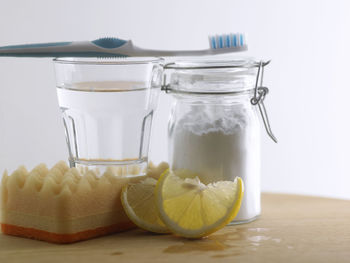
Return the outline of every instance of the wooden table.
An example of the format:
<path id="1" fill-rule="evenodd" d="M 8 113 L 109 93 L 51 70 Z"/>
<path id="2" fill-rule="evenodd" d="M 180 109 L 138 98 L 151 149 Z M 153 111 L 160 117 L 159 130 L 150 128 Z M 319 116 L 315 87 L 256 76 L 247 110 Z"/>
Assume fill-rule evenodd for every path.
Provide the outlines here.
<path id="1" fill-rule="evenodd" d="M 193 241 L 169 235 L 156 235 L 137 230 L 122 233 L 68 245 L 58 245 L 27 239 L 8 236 L 0 234 L 0 263 L 15 262 L 33 262 L 37 263 L 74 262 L 94 263 L 123 262 L 199 262 L 203 263 L 210 262 L 299 262 L 328 262 L 350 262 L 350 201 L 312 197 L 289 195 L 263 194 L 263 212 L 261 218 L 252 223 L 235 226 L 228 226 L 205 239 Z"/>

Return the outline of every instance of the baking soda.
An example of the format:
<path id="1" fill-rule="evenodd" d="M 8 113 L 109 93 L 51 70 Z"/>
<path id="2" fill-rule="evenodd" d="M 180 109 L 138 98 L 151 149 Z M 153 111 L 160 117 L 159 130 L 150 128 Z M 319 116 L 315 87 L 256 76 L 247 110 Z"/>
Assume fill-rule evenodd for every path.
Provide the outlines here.
<path id="1" fill-rule="evenodd" d="M 172 169 L 187 169 L 196 172 L 200 178 L 202 182 L 207 183 L 224 180 L 232 181 L 238 176 L 243 179 L 245 192 L 240 211 L 234 221 L 247 221 L 252 220 L 259 215 L 261 210 L 260 205 L 260 137 L 257 118 L 253 111 L 246 106 L 241 104 L 216 107 L 215 105 L 207 106 L 203 111 L 203 105 L 199 106 L 193 105 L 190 111 L 177 121 L 173 127 L 170 127 L 170 160 Z"/>

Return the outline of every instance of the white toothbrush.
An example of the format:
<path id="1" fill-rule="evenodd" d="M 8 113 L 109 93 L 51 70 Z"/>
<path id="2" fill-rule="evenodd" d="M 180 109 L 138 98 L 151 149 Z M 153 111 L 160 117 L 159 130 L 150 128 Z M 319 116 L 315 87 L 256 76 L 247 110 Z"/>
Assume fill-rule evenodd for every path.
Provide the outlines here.
<path id="1" fill-rule="evenodd" d="M 188 56 L 211 55 L 243 51 L 247 50 L 247 46 L 244 34 L 237 33 L 235 34 L 209 36 L 210 49 L 200 50 L 174 51 L 144 49 L 134 46 L 131 40 L 128 41 L 116 38 L 102 38 L 92 41 L 68 42 L 47 43 L 37 44 L 31 44 L 8 46 L 0 47 L 0 56 L 21 57 L 122 57 L 161 56 Z"/>

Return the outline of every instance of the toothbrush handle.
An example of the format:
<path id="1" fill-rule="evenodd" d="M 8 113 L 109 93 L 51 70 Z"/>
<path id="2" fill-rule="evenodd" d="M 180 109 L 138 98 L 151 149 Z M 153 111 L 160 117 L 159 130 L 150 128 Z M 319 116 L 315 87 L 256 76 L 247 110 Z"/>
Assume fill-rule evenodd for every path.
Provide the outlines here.
<path id="1" fill-rule="evenodd" d="M 67 42 L 48 43 L 19 45 L 0 47 L 0 56 L 23 57 L 70 57 L 68 56 L 80 57 L 119 56 L 124 56 L 121 54 L 114 54 L 113 49 L 117 48 L 128 42 L 123 40 L 117 39 L 108 39 L 108 41 L 105 39 L 98 39 L 93 41 Z"/>

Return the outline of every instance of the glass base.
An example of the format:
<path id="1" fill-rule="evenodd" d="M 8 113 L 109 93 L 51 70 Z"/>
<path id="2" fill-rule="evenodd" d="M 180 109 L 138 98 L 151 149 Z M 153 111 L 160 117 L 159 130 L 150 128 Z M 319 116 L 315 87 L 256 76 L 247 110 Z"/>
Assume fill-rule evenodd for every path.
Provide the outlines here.
<path id="1" fill-rule="evenodd" d="M 95 159 L 70 159 L 69 162 L 71 168 L 74 167 L 78 169 L 79 171 L 84 172 L 90 170 L 94 171 L 97 175 L 101 175 L 107 172 L 111 173 L 118 176 L 132 176 L 130 177 L 139 176 L 144 176 L 146 173 L 146 169 L 148 164 L 146 159 L 127 160 Z"/>
<path id="2" fill-rule="evenodd" d="M 260 215 L 258 215 L 254 217 L 246 220 L 242 220 L 234 221 L 236 220 L 231 221 L 228 225 L 230 226 L 233 225 L 237 225 L 242 224 L 249 223 L 253 221 L 254 221 L 260 217 Z"/>

